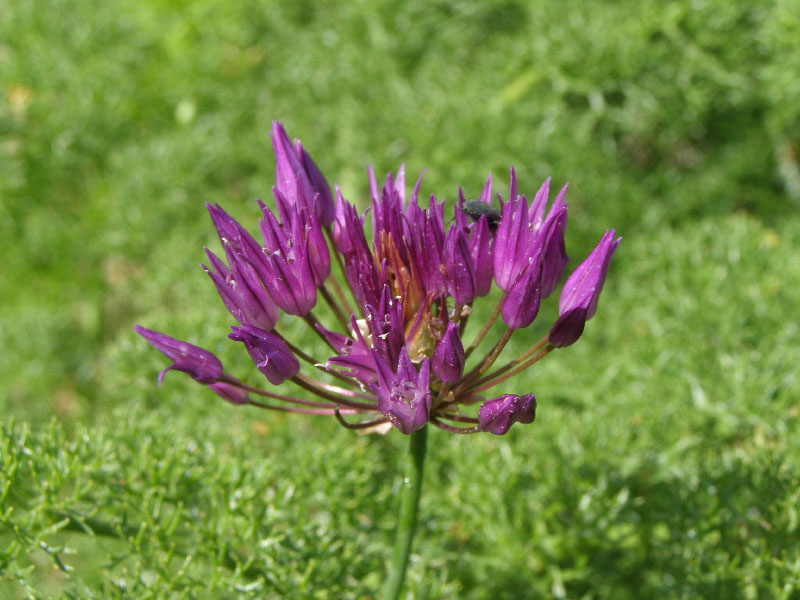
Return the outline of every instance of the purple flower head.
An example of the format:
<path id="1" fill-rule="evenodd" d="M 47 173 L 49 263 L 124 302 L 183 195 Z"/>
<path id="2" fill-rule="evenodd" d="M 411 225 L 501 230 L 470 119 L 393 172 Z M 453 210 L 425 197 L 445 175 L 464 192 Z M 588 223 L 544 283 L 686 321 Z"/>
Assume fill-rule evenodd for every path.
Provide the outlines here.
<path id="1" fill-rule="evenodd" d="M 246 390 L 226 382 L 218 382 L 208 386 L 214 393 L 231 403 L 237 405 L 247 404 L 249 400 L 248 393 Z"/>
<path id="2" fill-rule="evenodd" d="M 278 336 L 267 331 L 250 326 L 234 327 L 228 337 L 235 341 L 240 341 L 244 343 L 248 352 L 259 370 L 274 385 L 280 385 L 285 380 L 293 377 L 299 372 L 299 363 L 282 339 Z"/>
<path id="3" fill-rule="evenodd" d="M 410 434 L 424 426 L 429 421 L 431 406 L 431 392 L 429 386 L 430 360 L 426 359 L 422 362 L 419 372 L 411 361 L 404 347 L 401 351 L 396 371 L 381 357 L 375 351 L 373 354 L 378 380 L 376 391 L 378 398 L 378 408 L 391 423 L 404 434 Z"/>
<path id="4" fill-rule="evenodd" d="M 159 384 L 169 369 L 183 370 L 228 402 L 268 410 L 335 416 L 344 427 L 371 432 L 395 428 L 407 435 L 429 424 L 452 433 L 506 433 L 514 422 L 532 422 L 536 406 L 534 395 L 486 394 L 562 346 L 571 344 L 580 336 L 586 320 L 593 315 L 611 257 L 618 243 L 612 230 L 566 281 L 559 303 L 559 317 L 549 333 L 513 359 L 504 354 L 514 331 L 533 324 L 541 304 L 559 285 L 567 260 L 564 238 L 567 222 L 566 186 L 548 207 L 549 178 L 530 200 L 518 191 L 515 169 L 511 167 L 508 199 L 498 196 L 499 210 L 493 206 L 493 180 L 490 174 L 478 198 L 467 200 L 460 187 L 455 205 L 421 192 L 422 174 L 407 194 L 405 166 L 379 182 L 368 167 L 369 206 L 363 211 L 345 200 L 338 185 L 334 197 L 324 176 L 299 141 L 292 142 L 280 122 L 272 122 L 271 139 L 275 154 L 276 178 L 270 207 L 258 200 L 262 213 L 259 241 L 216 204 L 207 205 L 225 254 L 208 251 L 205 269 L 230 313 L 239 323 L 228 337 L 243 344 L 258 368 L 274 386 L 289 379 L 299 390 L 295 396 L 246 385 L 225 372 L 217 358 L 203 349 L 137 326 L 137 331 L 173 361 L 159 376 Z M 280 313 L 297 316 L 321 339 L 316 343 L 289 343 Z M 504 292 L 495 309 L 475 306 L 477 299 L 491 296 L 493 281 Z M 500 317 L 507 327 L 497 337 Z M 530 339 L 520 333 L 514 341 Z"/>
<path id="5" fill-rule="evenodd" d="M 175 369 L 186 373 L 195 380 L 204 384 L 212 384 L 218 381 L 223 375 L 223 367 L 219 359 L 213 354 L 201 348 L 158 332 L 136 325 L 135 330 L 157 349 L 174 362 L 159 374 L 158 381 L 160 386 L 164 376 L 168 371 Z"/>
<path id="6" fill-rule="evenodd" d="M 530 423 L 535 419 L 536 401 L 533 394 L 516 395 L 510 394 L 505 394 L 483 403 L 479 410 L 478 420 L 480 430 L 497 435 L 504 435 L 515 422 Z"/>
<path id="7" fill-rule="evenodd" d="M 444 335 L 434 351 L 432 358 L 432 366 L 434 373 L 440 380 L 450 383 L 456 383 L 463 373 L 465 361 L 465 352 L 458 331 L 459 327 L 457 323 L 451 321 L 448 325 Z"/>
<path id="8" fill-rule="evenodd" d="M 596 310 L 599 296 L 602 290 L 611 259 L 621 239 L 614 239 L 615 230 L 611 229 L 605 233 L 598 244 L 587 257 L 568 278 L 564 285 L 559 300 L 559 317 L 551 329 L 548 337 L 551 345 L 558 347 L 565 347 L 574 343 L 582 334 L 586 321 L 592 317 Z"/>
<path id="9" fill-rule="evenodd" d="M 299 140 L 292 144 L 281 123 L 273 121 L 271 135 L 276 162 L 276 187 L 286 198 L 290 204 L 299 205 L 310 210 L 313 206 L 321 226 L 326 227 L 332 222 L 334 214 L 333 198 L 327 181 L 310 156 L 305 150 Z"/>

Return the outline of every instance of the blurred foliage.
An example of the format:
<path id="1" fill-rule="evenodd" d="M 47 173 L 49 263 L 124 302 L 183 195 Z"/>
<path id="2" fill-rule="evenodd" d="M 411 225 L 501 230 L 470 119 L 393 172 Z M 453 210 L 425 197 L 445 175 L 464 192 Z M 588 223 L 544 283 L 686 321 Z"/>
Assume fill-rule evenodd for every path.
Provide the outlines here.
<path id="1" fill-rule="evenodd" d="M 141 597 L 188 596 L 360 597 L 377 588 L 394 521 L 391 487 L 403 438 L 358 438 L 328 422 L 256 415 L 224 406 L 175 374 L 156 390 L 153 377 L 164 361 L 131 334 L 135 321 L 209 347 L 242 377 L 253 369 L 224 339 L 228 318 L 199 266 L 203 246 L 217 244 L 202 202 L 218 202 L 250 227 L 256 222 L 255 196 L 269 198 L 273 169 L 267 132 L 271 119 L 281 119 L 349 199 L 364 206 L 367 163 L 381 173 L 406 163 L 410 178 L 426 169 L 423 192 L 453 199 L 458 185 L 474 196 L 491 170 L 502 194 L 509 163 L 518 169 L 522 190 L 531 193 L 547 175 L 570 184 L 569 252 L 575 265 L 608 226 L 625 235 L 596 317 L 580 344 L 547 360 L 513 384 L 540 398 L 538 422 L 503 439 L 436 436 L 425 489 L 423 530 L 411 574 L 413 597 L 800 597 L 797 500 L 798 324 L 789 308 L 798 303 L 800 170 L 800 3 L 796 0 L 603 3 L 514 1 L 296 2 L 13 0 L 0 13 L 0 336 L 0 407 L 8 417 L 0 449 L 0 593 L 5 596 Z M 540 317 L 543 329 L 555 313 L 548 305 Z"/>

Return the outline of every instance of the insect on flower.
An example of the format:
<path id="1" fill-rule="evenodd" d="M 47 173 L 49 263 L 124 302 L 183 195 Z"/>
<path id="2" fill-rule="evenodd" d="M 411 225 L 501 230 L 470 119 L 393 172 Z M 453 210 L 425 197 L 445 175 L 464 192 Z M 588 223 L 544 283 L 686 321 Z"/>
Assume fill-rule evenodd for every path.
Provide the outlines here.
<path id="1" fill-rule="evenodd" d="M 371 431 L 395 428 L 408 435 L 429 424 L 454 433 L 488 432 L 501 435 L 514 423 L 532 423 L 537 403 L 533 394 L 507 394 L 488 399 L 481 394 L 531 366 L 555 349 L 575 343 L 594 314 L 612 255 L 618 244 L 614 230 L 608 231 L 586 261 L 575 269 L 561 293 L 559 319 L 543 339 L 501 366 L 494 366 L 513 334 L 534 322 L 541 303 L 560 283 L 567 261 L 564 240 L 567 219 L 566 186 L 548 208 L 549 178 L 530 201 L 517 192 L 516 172 L 511 168 L 508 201 L 499 196 L 500 211 L 492 206 L 492 180 L 490 175 L 478 199 L 465 200 L 461 190 L 452 223 L 444 222 L 445 202 L 431 195 L 427 205 L 419 203 L 421 176 L 407 196 L 404 166 L 380 186 L 369 168 L 370 209 L 360 214 L 336 186 L 335 193 L 300 141 L 291 142 L 281 124 L 274 122 L 271 133 L 276 160 L 274 203 L 261 202 L 260 241 L 217 205 L 207 205 L 228 263 L 209 250 L 210 267 L 204 267 L 236 322 L 230 339 L 243 343 L 256 367 L 274 387 L 287 385 L 299 388 L 287 395 L 247 384 L 227 373 L 214 355 L 198 347 L 144 328 L 136 330 L 174 362 L 168 369 L 180 369 L 230 402 L 279 411 L 334 416 L 347 428 Z M 298 317 L 324 342 L 327 355 L 310 355 L 307 342 L 295 341 L 279 323 L 279 312 Z M 493 311 L 476 324 L 474 301 L 488 294 L 494 282 L 503 294 Z M 479 359 L 476 353 L 500 317 L 508 328 Z M 317 318 L 318 296 L 326 303 L 325 320 Z M 481 405 L 477 415 L 463 408 L 476 403 Z"/>
<path id="2" fill-rule="evenodd" d="M 463 203 L 461 210 L 475 221 L 479 220 L 481 216 L 486 216 L 488 225 L 491 230 L 496 230 L 500 221 L 501 213 L 490 204 L 484 202 L 478 199 L 470 199 Z"/>

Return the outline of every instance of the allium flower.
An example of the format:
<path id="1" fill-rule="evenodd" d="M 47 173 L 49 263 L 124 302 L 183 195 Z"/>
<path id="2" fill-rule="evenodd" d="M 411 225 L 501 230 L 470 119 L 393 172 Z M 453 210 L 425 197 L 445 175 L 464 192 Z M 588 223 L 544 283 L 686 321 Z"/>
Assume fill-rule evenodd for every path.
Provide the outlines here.
<path id="1" fill-rule="evenodd" d="M 174 362 L 167 369 L 182 370 L 229 402 L 282 411 L 332 415 L 348 428 L 380 431 L 395 428 L 408 435 L 430 423 L 449 432 L 505 434 L 514 422 L 531 423 L 537 404 L 532 394 L 503 394 L 486 401 L 480 393 L 505 382 L 558 347 L 574 343 L 593 314 L 617 243 L 612 229 L 567 280 L 559 301 L 559 318 L 544 338 L 500 367 L 494 366 L 514 332 L 534 323 L 541 303 L 559 286 L 567 261 L 564 238 L 567 221 L 566 185 L 547 209 L 550 181 L 546 180 L 530 202 L 518 190 L 516 172 L 511 167 L 508 199 L 494 206 L 491 175 L 477 199 L 467 199 L 459 188 L 451 222 L 444 222 L 452 208 L 434 196 L 420 203 L 421 176 L 407 195 L 405 168 L 387 176 L 381 187 L 369 168 L 369 208 L 361 213 L 336 187 L 334 196 L 324 176 L 299 141 L 291 142 L 282 125 L 276 122 L 270 131 L 277 165 L 272 204 L 259 203 L 263 215 L 255 237 L 217 205 L 207 206 L 221 242 L 225 260 L 207 249 L 208 265 L 204 267 L 236 322 L 229 337 L 243 343 L 261 374 L 273 385 L 296 386 L 288 395 L 244 383 L 224 372 L 216 356 L 198 347 L 137 326 L 137 331 Z M 308 344 L 278 325 L 280 312 L 299 317 L 324 344 Z M 494 311 L 482 313 L 475 328 L 475 300 L 489 295 L 493 281 L 502 293 Z M 508 327 L 482 357 L 474 356 L 500 317 Z M 310 347 L 329 349 L 326 354 L 312 353 Z M 322 298 L 321 319 L 313 313 Z M 467 407 L 481 401 L 477 415 Z M 340 282 L 332 274 L 344 274 Z"/>

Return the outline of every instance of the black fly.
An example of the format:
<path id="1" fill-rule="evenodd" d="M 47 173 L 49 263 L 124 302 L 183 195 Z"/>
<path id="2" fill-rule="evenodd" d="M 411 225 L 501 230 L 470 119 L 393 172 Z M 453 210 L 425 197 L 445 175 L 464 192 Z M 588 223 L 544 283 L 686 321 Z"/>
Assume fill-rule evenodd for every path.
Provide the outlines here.
<path id="1" fill-rule="evenodd" d="M 501 213 L 490 204 L 477 199 L 471 199 L 464 202 L 461 210 L 475 221 L 479 220 L 481 216 L 486 216 L 488 226 L 490 230 L 496 230 L 498 226 L 501 217 Z"/>

